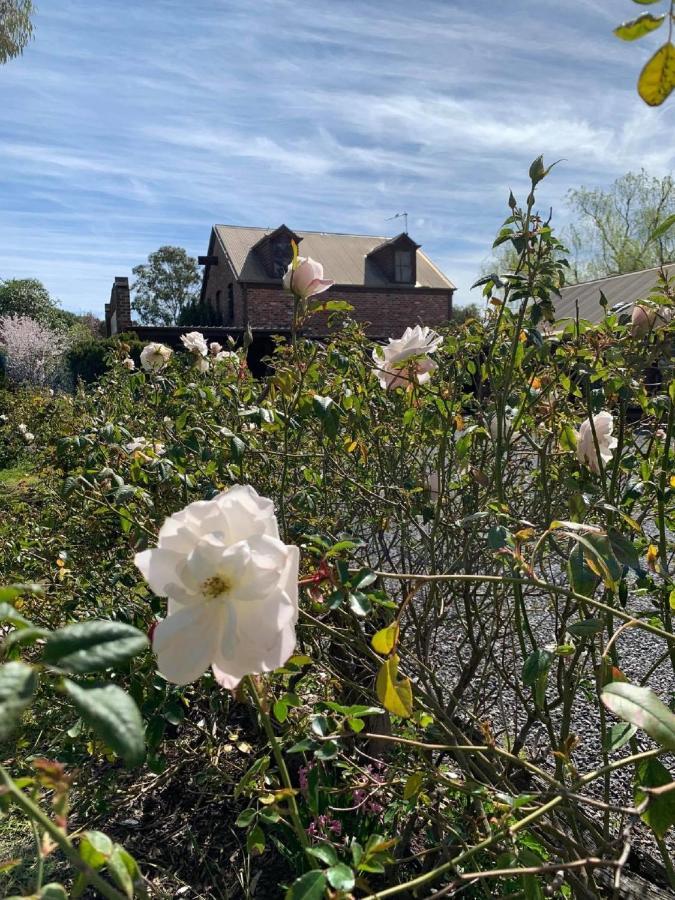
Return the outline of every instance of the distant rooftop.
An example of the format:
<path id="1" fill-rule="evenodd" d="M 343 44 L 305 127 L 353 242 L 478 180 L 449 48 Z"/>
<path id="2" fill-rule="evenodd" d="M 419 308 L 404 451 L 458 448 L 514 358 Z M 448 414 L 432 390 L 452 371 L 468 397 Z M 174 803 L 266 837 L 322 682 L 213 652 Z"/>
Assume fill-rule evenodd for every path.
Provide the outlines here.
<path id="1" fill-rule="evenodd" d="M 375 261 L 367 258 L 369 253 L 382 245 L 392 241 L 391 237 L 381 236 L 305 231 L 294 231 L 300 240 L 299 251 L 301 256 L 313 258 L 323 265 L 325 277 L 333 280 L 339 286 L 392 287 L 392 282 L 387 279 Z M 214 225 L 217 237 L 232 266 L 237 279 L 245 282 L 278 283 L 278 279 L 271 278 L 266 272 L 262 261 L 252 248 L 263 238 L 278 229 L 224 225 Z M 416 286 L 437 289 L 454 290 L 455 286 L 437 267 L 422 250 L 417 249 Z"/>
<path id="2" fill-rule="evenodd" d="M 629 273 L 606 277 L 564 287 L 558 297 L 553 297 L 556 319 L 576 318 L 576 307 L 578 302 L 579 317 L 595 323 L 602 321 L 604 314 L 600 301 L 600 291 L 607 298 L 608 308 L 621 304 L 633 304 L 638 300 L 646 299 L 655 289 L 659 279 L 661 267 L 656 267 Z M 675 276 L 675 263 L 670 263 L 663 267 L 669 277 Z"/>

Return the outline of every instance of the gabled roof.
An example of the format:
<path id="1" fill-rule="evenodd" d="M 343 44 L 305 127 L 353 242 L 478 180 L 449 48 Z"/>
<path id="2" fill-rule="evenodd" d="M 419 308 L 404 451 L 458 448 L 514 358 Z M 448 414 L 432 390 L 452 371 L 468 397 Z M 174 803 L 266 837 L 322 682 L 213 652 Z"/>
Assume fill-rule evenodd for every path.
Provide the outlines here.
<path id="1" fill-rule="evenodd" d="M 555 309 L 556 320 L 576 317 L 576 306 L 578 301 L 579 317 L 595 323 L 601 322 L 605 313 L 600 303 L 600 291 L 606 297 L 609 309 L 617 305 L 628 304 L 625 310 L 629 311 L 635 301 L 648 298 L 657 286 L 661 268 L 656 267 L 625 274 L 607 277 L 564 287 L 558 296 L 552 297 Z M 663 267 L 669 277 L 675 276 L 675 262 Z"/>
<path id="2" fill-rule="evenodd" d="M 324 265 L 324 277 L 334 280 L 337 285 L 388 288 L 401 287 L 387 280 L 375 261 L 367 258 L 369 253 L 391 239 L 381 236 L 295 231 L 301 241 L 299 249 L 302 256 L 311 257 Z M 269 277 L 254 248 L 261 239 L 276 232 L 277 228 L 269 229 L 223 225 L 214 225 L 214 231 L 232 266 L 238 281 L 278 284 L 279 280 Z M 417 254 L 417 287 L 450 290 L 454 290 L 455 286 L 419 248 Z"/>

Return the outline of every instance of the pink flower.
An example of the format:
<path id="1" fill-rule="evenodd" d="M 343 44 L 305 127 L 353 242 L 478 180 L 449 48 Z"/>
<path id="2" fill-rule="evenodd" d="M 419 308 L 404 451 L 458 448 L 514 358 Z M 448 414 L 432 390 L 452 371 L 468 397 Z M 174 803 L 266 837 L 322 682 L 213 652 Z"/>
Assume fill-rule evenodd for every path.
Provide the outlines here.
<path id="1" fill-rule="evenodd" d="M 283 279 L 283 286 L 301 300 L 305 300 L 332 287 L 335 281 L 323 278 L 323 266 L 318 262 L 310 258 L 298 257 L 298 265 L 294 270 L 292 264 L 288 268 Z"/>
<path id="2" fill-rule="evenodd" d="M 641 338 L 646 336 L 652 331 L 668 324 L 672 316 L 672 310 L 666 307 L 648 306 L 641 304 L 636 304 L 633 309 L 631 317 L 631 333 L 634 338 Z"/>

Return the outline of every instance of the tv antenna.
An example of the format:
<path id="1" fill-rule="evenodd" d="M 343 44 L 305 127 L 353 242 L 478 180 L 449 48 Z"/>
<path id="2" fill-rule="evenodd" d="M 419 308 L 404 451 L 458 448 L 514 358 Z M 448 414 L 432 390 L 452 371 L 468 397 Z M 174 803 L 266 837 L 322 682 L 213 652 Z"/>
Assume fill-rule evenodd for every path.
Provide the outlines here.
<path id="1" fill-rule="evenodd" d="M 385 221 L 390 221 L 401 218 L 404 218 L 404 230 L 407 235 L 408 233 L 408 213 L 404 211 L 396 214 L 393 216 L 386 219 Z"/>

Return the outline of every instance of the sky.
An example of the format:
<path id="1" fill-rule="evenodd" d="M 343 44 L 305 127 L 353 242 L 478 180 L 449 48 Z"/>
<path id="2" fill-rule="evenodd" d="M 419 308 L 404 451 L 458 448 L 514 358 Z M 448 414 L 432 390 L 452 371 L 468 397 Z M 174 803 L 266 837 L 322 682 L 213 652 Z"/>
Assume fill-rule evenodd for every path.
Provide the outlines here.
<path id="1" fill-rule="evenodd" d="M 38 277 L 66 309 L 102 315 L 114 276 L 127 274 L 163 243 L 183 246 L 193 255 L 206 254 L 211 225 L 219 223 L 394 236 L 402 230 L 402 219 L 387 219 L 406 210 L 410 233 L 456 285 L 459 304 L 480 299 L 470 286 L 490 258 L 492 240 L 506 214 L 509 188 L 524 201 L 529 163 L 542 152 L 546 163 L 563 159 L 539 188 L 540 208 L 554 207 L 554 225 L 563 228 L 570 216 L 564 197 L 570 187 L 607 185 L 627 171 L 642 168 L 658 176 L 674 169 L 675 97 L 658 109 L 645 107 L 634 86 L 641 67 L 665 36 L 659 32 L 629 45 L 612 36 L 614 26 L 644 10 L 630 0 L 518 0 L 487 3 L 464 0 L 166 0 L 36 0 L 35 39 L 21 57 L 0 68 L 0 278 Z"/>

